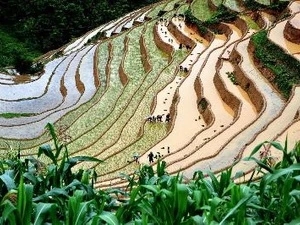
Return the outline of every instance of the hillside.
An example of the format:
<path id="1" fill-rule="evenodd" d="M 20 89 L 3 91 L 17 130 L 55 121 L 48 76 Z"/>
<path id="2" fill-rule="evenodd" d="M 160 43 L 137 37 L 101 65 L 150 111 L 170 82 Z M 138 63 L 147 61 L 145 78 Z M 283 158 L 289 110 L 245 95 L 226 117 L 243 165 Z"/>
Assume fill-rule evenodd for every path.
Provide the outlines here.
<path id="1" fill-rule="evenodd" d="M 52 144 L 51 138 L 45 131 L 45 126 L 49 122 L 54 124 L 61 140 L 66 143 L 71 156 L 88 155 L 106 161 L 102 164 L 90 163 L 81 164 L 77 167 L 94 168 L 98 176 L 96 186 L 104 189 L 113 186 L 124 187 L 128 184 L 118 176 L 121 172 L 130 174 L 140 166 L 134 160 L 133 156 L 138 153 L 140 164 L 147 164 L 150 151 L 156 156 L 152 164 L 156 165 L 158 157 L 167 162 L 167 170 L 171 175 L 181 171 L 186 178 L 191 178 L 196 170 L 210 170 L 217 173 L 229 167 L 235 162 L 239 161 L 235 167 L 233 173 L 243 170 L 246 177 L 250 175 L 256 164 L 239 160 L 249 155 L 256 145 L 264 141 L 279 140 L 282 144 L 288 135 L 290 149 L 300 137 L 299 123 L 300 95 L 299 83 L 300 65 L 299 21 L 300 1 L 282 2 L 272 5 L 267 1 L 261 0 L 251 4 L 247 1 L 237 0 L 227 0 L 222 4 L 216 0 L 186 2 L 179 0 L 172 0 L 161 2 L 139 9 L 95 29 L 65 45 L 44 55 L 40 60 L 46 65 L 42 74 L 24 77 L 0 73 L 0 142 L 1 154 L 5 155 L 8 151 L 21 149 L 21 156 L 35 155 L 37 147 L 47 143 Z M 267 147 L 264 151 L 255 155 L 260 158 L 272 156 L 277 162 L 282 156 L 275 148 Z"/>

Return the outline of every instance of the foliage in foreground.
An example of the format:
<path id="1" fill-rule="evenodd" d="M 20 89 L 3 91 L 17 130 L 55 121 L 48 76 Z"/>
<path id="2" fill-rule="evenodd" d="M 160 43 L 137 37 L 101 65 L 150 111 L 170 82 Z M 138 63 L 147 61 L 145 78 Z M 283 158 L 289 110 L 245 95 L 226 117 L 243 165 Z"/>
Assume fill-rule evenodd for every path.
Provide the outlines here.
<path id="1" fill-rule="evenodd" d="M 60 143 L 55 134 L 53 126 L 49 124 L 48 128 L 54 140 L 53 148 L 49 145 L 44 145 L 39 148 L 38 156 L 45 155 L 51 160 L 51 164 L 45 165 L 37 159 L 31 158 L 23 160 L 17 154 L 16 158 L 0 160 L 0 224 L 68 224 L 72 225 L 87 224 L 95 225 L 100 224 L 215 224 L 299 224 L 300 210 L 298 206 L 300 202 L 300 144 L 299 142 L 291 152 L 287 151 L 287 141 L 284 146 L 274 142 L 266 142 L 257 146 L 246 160 L 253 160 L 257 162 L 257 168 L 263 175 L 259 182 L 250 181 L 244 184 L 235 184 L 232 179 L 231 169 L 224 172 L 218 177 L 210 172 L 196 172 L 193 179 L 186 183 L 181 175 L 171 176 L 167 174 L 165 162 L 159 162 L 156 169 L 150 166 L 142 166 L 132 177 L 123 175 L 128 181 L 127 191 L 113 189 L 106 191 L 94 189 L 95 174 L 88 170 L 78 170 L 74 172 L 70 169 L 80 161 L 98 161 L 97 159 L 86 157 L 69 157 L 66 147 Z M 273 166 L 269 166 L 270 157 L 258 160 L 252 156 L 265 145 L 272 145 L 283 153 L 282 161 Z"/>

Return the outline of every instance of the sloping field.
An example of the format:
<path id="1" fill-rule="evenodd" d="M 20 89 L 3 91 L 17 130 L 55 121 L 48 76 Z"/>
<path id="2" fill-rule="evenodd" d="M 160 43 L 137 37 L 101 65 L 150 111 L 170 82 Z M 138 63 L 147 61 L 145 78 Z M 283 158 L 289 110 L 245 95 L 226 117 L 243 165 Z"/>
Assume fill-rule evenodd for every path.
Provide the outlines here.
<path id="1" fill-rule="evenodd" d="M 42 75 L 28 79 L 23 82 L 11 75 L 0 73 L 0 151 L 4 154 L 11 149 L 21 149 L 21 156 L 36 155 L 38 146 L 47 143 L 53 144 L 44 128 L 48 122 L 54 123 L 59 139 L 68 146 L 69 154 L 73 156 L 86 155 L 101 159 L 105 162 L 99 164 L 91 163 L 79 164 L 77 168 L 94 168 L 98 175 L 97 186 L 104 188 L 126 186 L 126 182 L 120 178 L 119 173 L 131 174 L 142 164 L 156 164 L 158 159 L 166 161 L 169 173 L 183 172 L 185 177 L 191 178 L 196 170 L 210 170 L 217 173 L 237 163 L 234 172 L 243 171 L 247 177 L 254 168 L 255 164 L 243 161 L 260 142 L 277 140 L 283 143 L 287 135 L 290 145 L 300 140 L 299 122 L 300 102 L 299 84 L 295 84 L 291 90 L 283 95 L 276 81 L 281 74 L 300 74 L 299 58 L 300 44 L 287 40 L 287 23 L 293 24 L 295 29 L 300 28 L 300 1 L 291 2 L 283 14 L 270 10 L 255 12 L 245 11 L 243 1 L 229 0 L 223 2 L 226 10 L 233 11 L 238 15 L 225 22 L 207 25 L 203 22 L 210 19 L 221 5 L 221 1 L 213 1 L 195 0 L 190 3 L 180 0 L 163 1 L 135 11 L 85 34 L 45 57 L 45 69 Z M 266 42 L 271 46 L 276 45 L 284 56 L 277 61 L 270 57 L 265 61 L 259 58 L 262 54 L 255 48 L 260 40 L 256 33 L 268 29 Z M 292 71 L 272 71 L 273 64 L 284 63 L 288 55 L 294 58 Z M 281 156 L 275 149 L 270 148 L 267 153 L 279 161 Z M 185 13 L 188 9 L 198 22 L 187 22 Z M 257 1 L 268 6 L 270 1 Z M 285 12 L 289 12 L 289 16 L 283 17 Z M 227 12 L 219 11 L 217 16 Z M 290 77 L 294 82 L 300 79 Z M 133 157 L 138 155 L 138 163 Z"/>

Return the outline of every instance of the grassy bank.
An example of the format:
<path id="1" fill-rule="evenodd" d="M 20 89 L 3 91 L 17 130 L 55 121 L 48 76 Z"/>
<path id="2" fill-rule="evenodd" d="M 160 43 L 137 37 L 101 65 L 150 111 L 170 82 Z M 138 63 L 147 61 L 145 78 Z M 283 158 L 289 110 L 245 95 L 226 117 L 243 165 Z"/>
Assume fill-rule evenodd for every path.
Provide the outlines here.
<path id="1" fill-rule="evenodd" d="M 252 40 L 255 46 L 255 57 L 260 60 L 260 61 L 264 66 L 272 71 L 275 75 L 274 82 L 279 89 L 282 93 L 284 97 L 288 98 L 290 96 L 292 88 L 294 84 L 300 84 L 300 62 L 290 55 L 285 53 L 284 50 L 270 41 L 267 36 L 267 31 L 261 31 L 252 36 L 251 40 Z"/>

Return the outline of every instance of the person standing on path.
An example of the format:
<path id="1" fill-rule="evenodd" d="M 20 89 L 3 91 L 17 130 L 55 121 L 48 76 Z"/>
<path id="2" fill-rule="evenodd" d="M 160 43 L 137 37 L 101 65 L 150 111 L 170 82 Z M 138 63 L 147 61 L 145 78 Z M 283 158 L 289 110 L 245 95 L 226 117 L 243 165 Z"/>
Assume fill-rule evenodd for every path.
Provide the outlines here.
<path id="1" fill-rule="evenodd" d="M 154 162 L 153 158 L 154 156 L 153 152 L 151 152 L 148 154 L 149 162 L 150 164 Z"/>

